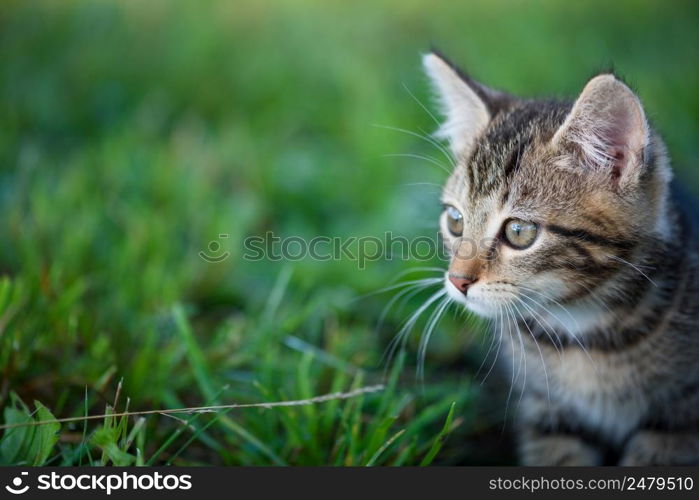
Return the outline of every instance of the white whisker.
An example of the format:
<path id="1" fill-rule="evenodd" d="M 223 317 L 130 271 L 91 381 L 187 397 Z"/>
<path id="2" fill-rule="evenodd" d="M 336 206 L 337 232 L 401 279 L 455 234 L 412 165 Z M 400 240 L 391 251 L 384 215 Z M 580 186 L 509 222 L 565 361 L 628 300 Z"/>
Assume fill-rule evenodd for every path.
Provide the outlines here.
<path id="1" fill-rule="evenodd" d="M 427 278 L 416 280 L 412 280 L 399 283 L 371 292 L 369 292 L 354 299 L 356 301 L 375 295 L 387 292 L 393 290 L 405 287 L 411 285 L 418 285 L 422 284 L 429 285 L 442 282 L 443 278 Z"/>
<path id="2" fill-rule="evenodd" d="M 515 351 L 514 349 L 515 341 L 512 330 L 513 321 L 515 321 L 510 305 L 505 304 L 505 308 L 507 312 L 508 316 L 508 329 L 510 338 L 511 346 L 512 359 L 511 376 L 511 381 L 506 402 L 503 423 L 503 432 L 507 419 L 507 415 L 510 401 L 511 397 L 514 387 L 516 378 L 515 377 Z M 517 326 L 515 324 L 515 330 L 517 330 Z"/>
<path id="3" fill-rule="evenodd" d="M 383 125 L 375 124 L 372 126 L 385 129 L 403 133 L 419 138 L 427 142 L 439 150 L 448 160 L 450 165 L 453 167 L 457 164 L 451 154 L 440 144 L 438 142 L 427 135 L 425 135 L 409 130 L 401 128 Z"/>
<path id="4" fill-rule="evenodd" d="M 413 267 L 408 269 L 407 269 L 398 273 L 396 277 L 391 281 L 394 283 L 404 276 L 418 272 L 433 272 L 437 273 L 444 274 L 445 270 L 439 267 Z"/>
<path id="5" fill-rule="evenodd" d="M 413 285 L 402 290 L 394 295 L 389 301 L 380 314 L 377 324 L 376 331 L 380 331 L 382 327 L 386 317 L 395 303 L 402 299 L 399 308 L 403 302 L 408 300 L 422 291 L 427 289 L 432 286 L 435 286 L 439 283 L 428 283 L 423 285 Z"/>
<path id="6" fill-rule="evenodd" d="M 419 380 L 424 381 L 424 363 L 426 354 L 427 346 L 433 332 L 447 307 L 451 304 L 452 299 L 447 294 L 442 300 L 435 310 L 423 333 L 418 350 L 418 364 L 417 375 Z"/>
<path id="7" fill-rule="evenodd" d="M 383 157 L 396 157 L 403 158 L 401 157 L 423 160 L 429 163 L 438 167 L 450 175 L 451 171 L 442 163 L 432 157 L 425 156 L 417 154 L 407 153 L 391 153 L 380 155 Z"/>
<path id="8" fill-rule="evenodd" d="M 447 293 L 445 289 L 441 289 L 432 295 L 409 317 L 389 345 L 383 357 L 386 358 L 386 365 L 388 366 L 394 355 L 399 343 L 403 344 L 406 337 L 418 319 L 428 307 Z"/>
<path id="9" fill-rule="evenodd" d="M 441 126 L 441 123 L 429 109 L 412 93 L 405 83 L 402 84 L 405 90 L 417 103 L 428 115 L 438 126 Z"/>
<path id="10" fill-rule="evenodd" d="M 574 316 L 570 313 L 566 307 L 556 300 L 545 294 L 531 288 L 526 287 L 519 285 L 521 289 L 531 292 L 536 293 L 553 302 L 563 311 L 569 316 L 579 330 L 580 330 L 580 326 Z M 585 354 L 596 373 L 599 373 L 596 364 L 588 351 L 580 339 L 565 323 L 561 323 Z M 535 301 L 532 297 L 527 296 L 524 292 L 523 295 L 536 303 L 552 316 L 553 314 L 543 303 Z"/>
<path id="11" fill-rule="evenodd" d="M 499 337 L 497 345 L 497 349 L 492 363 L 491 364 L 490 368 L 484 378 L 480 384 L 483 385 L 492 371 L 498 359 L 502 343 L 503 335 L 503 313 L 502 308 L 498 308 L 498 318 L 497 323 L 499 323 L 500 329 Z"/>
<path id="12" fill-rule="evenodd" d="M 544 371 L 547 395 L 549 405 L 549 409 L 551 408 L 550 385 L 549 386 L 548 372 L 544 358 L 543 353 L 535 336 L 529 327 L 522 313 L 519 309 L 515 303 L 512 303 L 516 311 L 522 319 L 522 321 L 529 332 L 532 339 L 540 355 L 542 366 L 543 371 Z"/>
<path id="13" fill-rule="evenodd" d="M 530 315 L 541 327 L 558 353 L 560 357 L 562 357 L 562 353 L 558 345 L 562 345 L 562 341 L 551 325 L 539 314 L 532 308 L 522 299 L 518 296 L 515 296 L 515 299 L 519 301 L 530 313 Z M 554 335 L 558 341 L 558 343 L 556 342 L 542 321 L 543 320 L 550 327 L 552 328 Z"/>
<path id="14" fill-rule="evenodd" d="M 647 275 L 637 266 L 632 263 L 614 255 L 608 254 L 607 256 L 612 259 L 627 265 L 638 272 L 652 284 L 657 287 L 658 285 Z"/>
<path id="15" fill-rule="evenodd" d="M 490 337 L 491 341 L 490 342 L 489 347 L 483 358 L 479 367 L 474 376 L 474 378 L 478 378 L 479 375 L 490 355 L 497 340 L 495 333 L 495 328 L 494 323 L 496 322 L 492 319 L 489 319 L 488 322 L 487 331 L 491 332 Z M 481 348 L 485 342 L 486 337 L 484 334 L 481 339 Z"/>

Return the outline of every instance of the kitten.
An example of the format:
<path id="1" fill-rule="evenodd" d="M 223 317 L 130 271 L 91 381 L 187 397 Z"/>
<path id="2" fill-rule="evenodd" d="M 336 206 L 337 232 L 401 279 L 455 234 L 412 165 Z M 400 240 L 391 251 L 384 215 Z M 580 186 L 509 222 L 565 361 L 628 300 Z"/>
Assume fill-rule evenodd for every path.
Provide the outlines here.
<path id="1" fill-rule="evenodd" d="M 519 400 L 516 424 L 521 462 L 530 465 L 598 465 L 699 464 L 699 259 L 692 230 L 670 188 L 671 173 L 665 148 L 659 136 L 650 128 L 638 97 L 611 73 L 592 77 L 574 102 L 524 99 L 485 87 L 471 79 L 436 52 L 424 55 L 423 63 L 437 93 L 446 119 L 436 135 L 448 141 L 457 163 L 443 190 L 444 211 L 440 220 L 441 232 L 452 254 L 444 285 L 451 298 L 480 316 L 494 319 L 507 369 L 511 371 L 514 398 Z M 457 251 L 465 242 L 481 241 L 478 256 Z"/>

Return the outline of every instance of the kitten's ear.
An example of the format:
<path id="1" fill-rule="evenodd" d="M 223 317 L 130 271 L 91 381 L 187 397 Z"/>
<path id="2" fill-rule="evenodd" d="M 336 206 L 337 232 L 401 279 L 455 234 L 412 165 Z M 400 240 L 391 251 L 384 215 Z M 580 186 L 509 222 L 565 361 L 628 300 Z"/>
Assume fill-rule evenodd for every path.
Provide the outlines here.
<path id="1" fill-rule="evenodd" d="M 563 148 L 572 149 L 586 168 L 607 171 L 616 183 L 621 184 L 637 175 L 643 163 L 643 153 L 649 142 L 649 129 L 642 106 L 637 96 L 623 83 L 610 74 L 604 74 L 595 77 L 589 81 L 578 98 L 566 120 L 553 137 L 553 143 Z"/>
<path id="2" fill-rule="evenodd" d="M 442 113 L 446 119 L 435 134 L 436 138 L 448 140 L 452 150 L 457 156 L 461 155 L 466 156 L 470 151 L 479 135 L 483 132 L 494 114 L 504 105 L 507 99 L 507 95 L 487 88 L 472 80 L 443 57 L 433 52 L 424 55 L 422 60 L 424 69 L 431 81 L 440 103 Z"/>

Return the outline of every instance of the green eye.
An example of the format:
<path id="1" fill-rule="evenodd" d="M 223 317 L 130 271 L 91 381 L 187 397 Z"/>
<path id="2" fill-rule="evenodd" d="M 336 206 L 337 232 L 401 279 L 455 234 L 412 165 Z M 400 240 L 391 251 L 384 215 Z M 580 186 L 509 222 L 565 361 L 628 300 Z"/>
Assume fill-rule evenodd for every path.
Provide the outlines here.
<path id="1" fill-rule="evenodd" d="M 511 219 L 505 223 L 504 230 L 504 235 L 507 242 L 513 247 L 517 249 L 524 249 L 530 246 L 536 239 L 538 232 L 538 227 L 535 223 L 518 219 Z"/>
<path id="2" fill-rule="evenodd" d="M 450 233 L 454 236 L 461 236 L 463 233 L 463 217 L 461 213 L 454 207 L 450 205 L 445 206 L 446 217 L 447 227 Z"/>

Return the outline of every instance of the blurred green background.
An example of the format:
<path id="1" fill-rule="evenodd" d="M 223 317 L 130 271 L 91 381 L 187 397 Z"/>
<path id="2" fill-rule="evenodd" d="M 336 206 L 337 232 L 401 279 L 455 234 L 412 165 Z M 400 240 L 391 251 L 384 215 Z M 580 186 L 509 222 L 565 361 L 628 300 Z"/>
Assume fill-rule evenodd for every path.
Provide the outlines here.
<path id="1" fill-rule="evenodd" d="M 426 104 L 430 98 L 418 56 L 434 44 L 484 83 L 524 95 L 574 96 L 594 72 L 611 66 L 639 92 L 649 117 L 666 139 L 679 179 L 699 193 L 699 150 L 694 142 L 699 128 L 697 2 L 610 1 L 353 1 L 187 1 L 5 1 L 0 9 L 0 399 L 5 423 L 30 419 L 37 399 L 58 418 L 103 413 L 124 380 L 117 409 L 153 409 L 212 403 L 273 401 L 299 398 L 384 381 L 383 352 L 406 318 L 428 296 L 419 294 L 379 319 L 395 290 L 374 295 L 411 267 L 440 264 L 380 259 L 360 270 L 352 260 L 243 261 L 243 238 L 272 231 L 279 236 L 382 236 L 386 230 L 406 237 L 435 234 L 439 187 L 446 174 L 428 162 L 394 154 L 440 156 L 426 140 L 384 127 L 398 127 L 421 134 L 435 129 L 431 118 L 412 95 Z M 0 450 L 2 463 L 334 464 L 464 464 L 511 463 L 512 453 L 501 382 L 475 375 L 490 342 L 480 325 L 449 313 L 434 335 L 428 350 L 425 380 L 415 378 L 416 341 L 389 371 L 391 384 L 384 393 L 310 407 L 247 410 L 174 419 L 161 416 L 63 425 L 44 451 L 32 446 L 33 431 L 5 431 Z M 199 257 L 222 233 L 221 249 L 231 257 L 213 265 Z"/>

